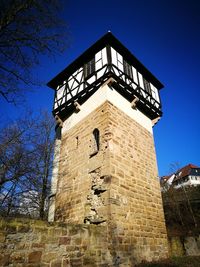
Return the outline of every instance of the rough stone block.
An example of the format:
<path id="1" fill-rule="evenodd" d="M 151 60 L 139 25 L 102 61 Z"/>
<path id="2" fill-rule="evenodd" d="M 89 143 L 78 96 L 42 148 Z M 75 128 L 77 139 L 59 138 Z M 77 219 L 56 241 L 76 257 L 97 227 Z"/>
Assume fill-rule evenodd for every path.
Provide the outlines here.
<path id="1" fill-rule="evenodd" d="M 22 233 L 26 233 L 26 232 L 30 231 L 30 226 L 28 225 L 22 225 L 18 226 L 18 227 L 17 231 Z"/>
<path id="2" fill-rule="evenodd" d="M 71 241 L 71 237 L 67 236 L 61 236 L 59 240 L 59 245 L 70 245 Z"/>
<path id="3" fill-rule="evenodd" d="M 0 243 L 3 243 L 5 240 L 5 234 L 4 233 L 0 233 Z"/>
<path id="4" fill-rule="evenodd" d="M 46 263 L 50 263 L 51 261 L 56 260 L 59 255 L 57 251 L 51 251 L 47 252 L 45 251 L 42 256 L 42 261 Z"/>
<path id="5" fill-rule="evenodd" d="M 6 230 L 9 234 L 13 234 L 17 232 L 17 226 L 11 225 L 7 225 Z"/>
<path id="6" fill-rule="evenodd" d="M 0 254 L 0 266 L 8 266 L 9 264 L 10 258 L 10 254 Z"/>
<path id="7" fill-rule="evenodd" d="M 28 262 L 31 263 L 37 263 L 41 262 L 41 260 L 42 252 L 40 251 L 32 251 L 34 252 L 30 252 L 28 256 Z"/>
<path id="8" fill-rule="evenodd" d="M 25 253 L 19 252 L 15 252 L 17 251 L 13 252 L 10 256 L 10 261 L 13 263 L 21 263 L 25 262 Z"/>
<path id="9" fill-rule="evenodd" d="M 44 249 L 45 247 L 45 243 L 32 243 L 31 247 L 33 248 L 40 249 Z"/>
<path id="10" fill-rule="evenodd" d="M 51 262 L 50 266 L 53 267 L 62 267 L 63 265 L 62 266 L 62 261 L 60 260 L 55 260 Z"/>
<path id="11" fill-rule="evenodd" d="M 82 238 L 80 237 L 76 237 L 78 238 L 73 238 L 72 240 L 72 244 L 77 245 L 81 245 L 82 243 Z"/>
<path id="12" fill-rule="evenodd" d="M 80 258 L 73 258 L 69 260 L 71 261 L 70 262 L 71 266 L 76 267 L 82 267 L 83 266 L 82 259 Z"/>

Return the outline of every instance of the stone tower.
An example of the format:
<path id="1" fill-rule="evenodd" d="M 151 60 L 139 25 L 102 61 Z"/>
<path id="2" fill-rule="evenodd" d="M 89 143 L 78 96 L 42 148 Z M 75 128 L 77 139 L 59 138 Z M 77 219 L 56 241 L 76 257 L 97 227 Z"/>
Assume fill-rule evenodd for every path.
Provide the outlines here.
<path id="1" fill-rule="evenodd" d="M 131 266 L 131 257 L 136 261 L 157 259 L 167 257 L 167 239 L 161 197 L 152 128 L 162 115 L 159 91 L 163 86 L 135 57 L 109 32 L 88 49 L 65 69 L 49 82 L 48 86 L 55 90 L 55 96 L 53 113 L 57 122 L 56 130 L 57 134 L 49 213 L 49 221 L 59 221 L 77 224 L 107 225 L 108 241 L 108 247 L 113 255 L 119 260 L 123 259 L 126 264 L 117 266 Z"/>

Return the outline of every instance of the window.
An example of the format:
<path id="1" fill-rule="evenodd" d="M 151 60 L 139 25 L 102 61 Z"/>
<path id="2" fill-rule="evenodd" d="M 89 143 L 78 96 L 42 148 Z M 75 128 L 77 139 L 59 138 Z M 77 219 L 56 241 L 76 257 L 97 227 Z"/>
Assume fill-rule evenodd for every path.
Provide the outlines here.
<path id="1" fill-rule="evenodd" d="M 98 129 L 96 128 L 93 130 L 91 142 L 91 147 L 90 145 L 91 149 L 90 156 L 91 157 L 97 154 L 100 148 L 100 133 Z"/>
<path id="2" fill-rule="evenodd" d="M 156 101 L 160 102 L 159 98 L 159 94 L 158 91 L 155 86 L 150 83 L 151 93 L 153 97 Z"/>
<path id="3" fill-rule="evenodd" d="M 56 134 L 56 138 L 57 140 L 61 140 L 62 134 L 62 128 L 58 125 L 55 130 Z"/>
<path id="4" fill-rule="evenodd" d="M 133 79 L 133 74 L 131 65 L 124 60 L 123 64 L 124 62 L 124 73 L 132 79 Z"/>
<path id="5" fill-rule="evenodd" d="M 87 63 L 84 65 L 84 77 L 87 78 L 91 76 L 95 71 L 95 58 L 91 58 L 93 59 L 91 60 Z"/>
<path id="6" fill-rule="evenodd" d="M 143 78 L 144 85 L 144 89 L 150 94 L 151 94 L 151 89 L 150 84 L 147 80 Z"/>
<path id="7" fill-rule="evenodd" d="M 96 129 L 94 129 L 93 134 L 94 140 L 95 150 L 98 151 L 99 151 L 99 145 L 100 147 L 99 138 L 99 131 L 96 127 Z"/>

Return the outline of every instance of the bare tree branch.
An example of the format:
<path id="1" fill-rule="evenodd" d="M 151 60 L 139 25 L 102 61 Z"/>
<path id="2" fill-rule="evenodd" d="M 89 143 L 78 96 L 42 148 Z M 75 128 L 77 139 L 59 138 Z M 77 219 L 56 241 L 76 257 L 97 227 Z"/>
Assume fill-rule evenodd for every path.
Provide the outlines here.
<path id="1" fill-rule="evenodd" d="M 29 116 L 14 123 L 12 123 L 1 129 L 0 134 L 0 212 L 9 215 L 21 214 L 24 216 L 36 216 L 44 219 L 46 215 L 46 201 L 50 186 L 50 179 L 52 166 L 54 143 L 54 122 L 52 116 L 45 112 L 41 112 L 40 117 L 34 118 Z"/>
<path id="2" fill-rule="evenodd" d="M 39 1 L 35 0 L 1 0 L 0 5 L 0 94 L 7 102 L 17 103 L 18 99 L 23 95 L 23 89 L 25 88 L 30 90 L 30 86 L 36 85 L 32 71 L 32 68 L 39 64 L 40 60 L 40 55 L 53 55 L 61 52 L 66 48 L 67 42 L 66 29 L 65 31 L 63 20 L 62 22 L 59 15 L 59 0 L 43 0 Z"/>

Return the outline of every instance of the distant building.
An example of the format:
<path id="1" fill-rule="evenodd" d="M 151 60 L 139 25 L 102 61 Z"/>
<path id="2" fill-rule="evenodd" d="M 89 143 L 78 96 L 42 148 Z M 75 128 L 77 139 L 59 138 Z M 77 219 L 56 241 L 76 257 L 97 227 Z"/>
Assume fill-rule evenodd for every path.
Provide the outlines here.
<path id="1" fill-rule="evenodd" d="M 165 176 L 161 177 L 161 182 L 162 190 L 164 191 L 168 189 L 172 186 L 177 189 L 181 187 L 191 186 L 195 186 L 200 185 L 200 167 L 196 166 L 192 164 L 189 164 L 180 169 L 176 172 L 168 176 Z"/>
<path id="2" fill-rule="evenodd" d="M 166 176 L 162 176 L 160 180 L 161 188 L 162 191 L 166 191 L 170 188 L 175 177 L 175 174 L 173 174 Z"/>

